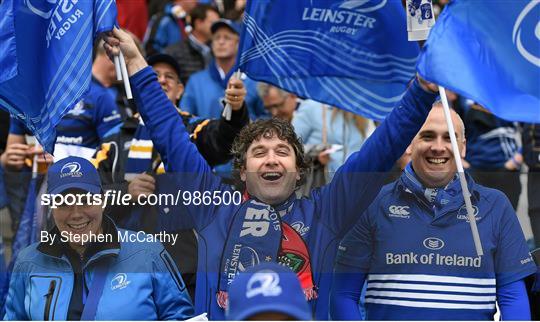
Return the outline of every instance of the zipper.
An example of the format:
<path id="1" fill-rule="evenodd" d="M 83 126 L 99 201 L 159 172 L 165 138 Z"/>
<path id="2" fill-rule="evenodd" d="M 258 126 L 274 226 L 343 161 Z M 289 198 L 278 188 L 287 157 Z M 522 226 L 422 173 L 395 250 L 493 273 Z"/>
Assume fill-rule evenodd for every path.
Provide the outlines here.
<path id="1" fill-rule="evenodd" d="M 84 254 L 79 254 L 81 273 L 81 280 L 82 284 L 81 287 L 82 297 L 82 301 L 83 307 L 85 306 L 87 297 L 86 288 L 85 272 L 86 266 Z"/>
<path id="2" fill-rule="evenodd" d="M 56 286 L 56 281 L 54 280 L 53 279 L 50 283 L 48 292 L 45 296 L 46 298 L 44 312 L 44 320 L 47 321 L 49 320 L 50 310 L 52 302 L 52 300 Z"/>

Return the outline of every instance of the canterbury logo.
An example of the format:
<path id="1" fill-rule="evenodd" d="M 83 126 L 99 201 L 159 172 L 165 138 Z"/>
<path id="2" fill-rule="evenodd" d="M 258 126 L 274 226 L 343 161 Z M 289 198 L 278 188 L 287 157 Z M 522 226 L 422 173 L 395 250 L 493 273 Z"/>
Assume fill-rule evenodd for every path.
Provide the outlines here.
<path id="1" fill-rule="evenodd" d="M 389 207 L 389 212 L 394 215 L 408 215 L 410 214 L 408 210 L 409 210 L 409 206 L 399 206 L 393 205 Z"/>

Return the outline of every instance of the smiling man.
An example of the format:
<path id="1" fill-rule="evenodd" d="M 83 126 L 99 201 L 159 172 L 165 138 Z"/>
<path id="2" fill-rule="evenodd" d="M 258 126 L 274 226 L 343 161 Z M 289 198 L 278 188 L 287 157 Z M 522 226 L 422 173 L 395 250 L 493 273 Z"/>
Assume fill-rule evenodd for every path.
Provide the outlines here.
<path id="1" fill-rule="evenodd" d="M 500 191 L 477 185 L 469 175 L 466 176 L 485 256 L 477 257 L 467 217 L 444 113 L 441 104 L 435 104 L 426 121 L 407 149 L 411 161 L 399 180 L 384 187 L 376 199 L 340 244 L 331 299 L 331 318 L 339 320 L 362 320 L 358 304 L 364 284 L 367 279 L 367 290 L 365 297 L 367 320 L 493 320 L 497 301 L 503 320 L 530 320 L 527 296 L 523 279 L 536 271 L 516 215 L 508 199 Z M 451 111 L 461 158 L 465 157 L 465 139 L 463 122 L 456 113 Z"/>
<path id="2" fill-rule="evenodd" d="M 336 174 L 331 183 L 319 189 L 313 190 L 309 198 L 298 199 L 293 191 L 302 183 L 307 167 L 302 144 L 289 123 L 280 119 L 259 120 L 244 127 L 233 144 L 235 174 L 245 195 L 243 202 L 233 204 L 214 199 L 205 206 L 195 202 L 182 203 L 182 216 L 167 216 L 170 230 L 180 227 L 197 229 L 199 238 L 199 259 L 197 277 L 196 312 L 208 312 L 210 319 L 224 319 L 224 309 L 227 305 L 228 287 L 238 272 L 262 262 L 278 262 L 291 268 L 299 277 L 304 294 L 316 319 L 328 320 L 328 301 L 333 263 L 340 239 L 370 204 L 382 185 L 384 177 L 380 172 L 388 171 L 405 150 L 425 119 L 436 95 L 415 80 L 397 108 L 392 112 L 359 151 L 353 154 Z M 115 30 L 108 38 L 105 47 L 111 56 L 121 47 L 125 57 L 136 100 L 151 137 L 164 161 L 168 173 L 174 173 L 173 183 L 178 190 L 214 195 L 232 191 L 232 187 L 221 182 L 191 143 L 185 128 L 167 105 L 168 100 L 162 92 L 155 76 L 142 57 L 136 50 L 132 41 L 123 31 Z M 234 103 L 235 96 L 227 96 L 226 100 Z"/>

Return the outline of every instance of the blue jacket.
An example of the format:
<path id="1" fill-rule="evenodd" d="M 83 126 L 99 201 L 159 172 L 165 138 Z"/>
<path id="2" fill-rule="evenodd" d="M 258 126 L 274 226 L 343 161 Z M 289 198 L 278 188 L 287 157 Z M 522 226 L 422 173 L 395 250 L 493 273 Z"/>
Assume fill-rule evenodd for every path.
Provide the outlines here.
<path id="1" fill-rule="evenodd" d="M 228 81 L 234 70 L 231 70 L 227 76 L 222 80 L 217 68 L 215 61 L 214 59 L 207 68 L 192 75 L 187 82 L 185 90 L 180 103 L 180 107 L 184 110 L 200 117 L 207 118 L 220 119 L 223 108 L 222 101 Z M 267 115 L 261 100 L 258 96 L 256 89 L 256 82 L 250 79 L 243 79 L 247 91 L 246 102 L 251 120 Z"/>
<path id="2" fill-rule="evenodd" d="M 83 268 L 84 278 L 89 290 L 92 286 L 96 263 L 108 257 L 114 257 L 109 267 L 102 295 L 99 301 L 95 320 L 184 320 L 193 316 L 193 307 L 178 270 L 172 259 L 159 242 L 128 242 L 120 241 L 119 247 L 104 248 L 87 260 Z M 71 296 L 74 289 L 74 273 L 67 257 L 56 247 L 42 243 L 36 243 L 24 249 L 18 256 L 13 272 L 6 304 L 6 313 L 3 320 L 67 320 Z M 136 234 L 132 231 L 117 230 L 121 233 Z"/>
<path id="3" fill-rule="evenodd" d="M 401 155 L 423 123 L 436 96 L 425 92 L 415 82 L 400 104 L 365 143 L 362 150 L 353 154 L 340 169 L 330 184 L 312 192 L 310 197 L 296 200 L 291 208 L 281 218 L 299 232 L 310 253 L 311 265 L 315 284 L 318 288 L 318 299 L 310 302 L 316 320 L 328 320 L 328 300 L 334 259 L 340 239 L 356 221 L 363 210 L 367 208 L 382 186 L 384 177 L 379 172 L 388 171 Z M 178 189 L 185 191 L 231 192 L 232 187 L 221 183 L 190 141 L 189 136 L 181 121 L 167 105 L 168 101 L 150 68 L 145 68 L 131 77 L 136 102 L 154 143 L 166 166 L 167 173 L 176 173 L 177 178 L 171 178 Z M 221 205 L 197 206 L 190 204 L 170 214 L 183 214 L 179 216 L 164 215 L 169 221 L 168 228 L 191 227 L 197 229 L 199 246 L 196 299 L 196 313 L 208 312 L 210 319 L 224 319 L 224 312 L 218 305 L 216 300 L 221 256 L 232 217 L 243 205 Z"/>
<path id="4" fill-rule="evenodd" d="M 495 312 L 495 304 L 499 290 L 503 287 L 520 280 L 536 271 L 536 267 L 527 247 L 518 219 L 508 199 L 499 191 L 476 184 L 469 175 L 467 181 L 484 255 L 477 256 L 467 216 L 459 180 L 455 179 L 443 189 L 439 189 L 431 203 L 426 198 L 427 193 L 409 165 L 399 180 L 384 187 L 366 212 L 340 244 L 336 269 L 341 272 L 367 273 L 366 307 L 368 320 L 492 320 Z M 348 313 L 336 310 L 341 316 Z M 363 284 L 356 283 L 359 290 Z"/>
<path id="5" fill-rule="evenodd" d="M 172 13 L 173 5 L 168 2 L 162 12 L 152 16 L 145 33 L 144 39 L 145 45 L 148 41 L 152 41 L 152 47 L 157 52 L 162 52 L 167 46 L 181 42 L 183 39 L 183 35 L 179 25 L 178 21 Z M 152 39 L 148 39 L 153 35 L 150 34 L 156 29 Z M 157 23 L 157 27 L 153 25 Z"/>

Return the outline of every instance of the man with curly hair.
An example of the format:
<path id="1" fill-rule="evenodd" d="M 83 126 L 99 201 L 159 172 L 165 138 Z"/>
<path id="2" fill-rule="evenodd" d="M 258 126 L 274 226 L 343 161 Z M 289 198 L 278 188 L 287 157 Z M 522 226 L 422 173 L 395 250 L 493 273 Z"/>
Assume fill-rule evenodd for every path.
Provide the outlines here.
<path id="1" fill-rule="evenodd" d="M 384 182 L 384 174 L 402 154 L 424 121 L 436 96 L 430 87 L 415 80 L 399 104 L 358 152 L 354 153 L 337 172 L 329 184 L 312 191 L 308 198 L 298 198 L 294 192 L 302 180 L 306 167 L 303 148 L 291 125 L 279 119 L 259 120 L 245 127 L 240 133 L 233 147 L 235 177 L 244 185 L 243 200 L 226 204 L 225 199 L 215 198 L 233 192 L 232 187 L 223 183 L 211 170 L 192 143 L 181 121 L 168 106 L 169 102 L 161 90 L 155 75 L 135 49 L 132 40 L 122 31 L 116 30 L 107 38 L 105 47 L 111 57 L 120 47 L 125 57 L 135 98 L 155 146 L 161 155 L 168 173 L 177 174 L 170 180 L 176 189 L 194 194 L 211 195 L 206 201 L 194 198 L 179 205 L 181 216 L 163 216 L 166 225 L 170 229 L 191 227 L 197 230 L 199 239 L 199 258 L 195 304 L 197 313 L 208 312 L 210 319 L 224 319 L 224 309 L 227 305 L 228 287 L 238 272 L 262 262 L 277 262 L 290 268 L 298 275 L 303 291 L 317 320 L 328 320 L 328 305 L 333 265 L 339 241 L 374 199 Z M 225 99 L 231 106 L 234 114 L 239 107 L 237 96 L 226 93 Z"/>

